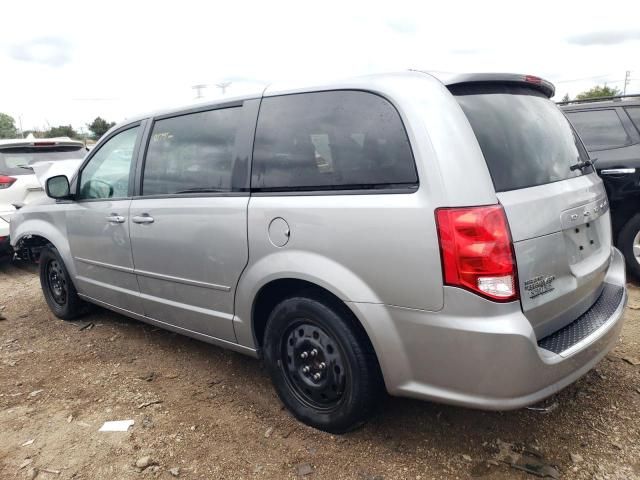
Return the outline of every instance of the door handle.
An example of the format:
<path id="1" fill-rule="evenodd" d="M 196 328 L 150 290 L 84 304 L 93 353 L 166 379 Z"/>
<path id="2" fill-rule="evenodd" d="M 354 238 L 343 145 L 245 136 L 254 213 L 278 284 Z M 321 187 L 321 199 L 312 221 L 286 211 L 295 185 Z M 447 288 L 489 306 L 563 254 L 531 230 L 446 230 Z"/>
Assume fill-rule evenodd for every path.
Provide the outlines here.
<path id="1" fill-rule="evenodd" d="M 142 214 L 144 215 L 136 216 L 132 217 L 132 222 L 138 224 L 150 224 L 154 222 L 154 218 L 152 217 L 148 214 Z"/>
<path id="2" fill-rule="evenodd" d="M 114 214 L 112 214 L 108 216 L 107 215 L 106 220 L 110 223 L 124 223 L 125 221 L 125 217 L 120 215 Z"/>
<path id="3" fill-rule="evenodd" d="M 604 175 L 618 175 L 631 174 L 635 173 L 636 169 L 634 168 L 613 168 L 611 169 L 603 169 L 600 173 Z"/>

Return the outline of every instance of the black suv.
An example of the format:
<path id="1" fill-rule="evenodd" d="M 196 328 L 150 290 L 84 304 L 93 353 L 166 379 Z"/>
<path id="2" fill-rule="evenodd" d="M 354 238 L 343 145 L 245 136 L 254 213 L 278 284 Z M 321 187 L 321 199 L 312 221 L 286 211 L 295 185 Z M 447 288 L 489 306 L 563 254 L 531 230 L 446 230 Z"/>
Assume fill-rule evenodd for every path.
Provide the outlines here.
<path id="1" fill-rule="evenodd" d="M 623 252 L 629 269 L 636 277 L 640 279 L 640 95 L 625 96 L 567 102 L 563 102 L 559 104 L 579 134 L 592 157 L 597 159 L 595 166 L 606 187 L 610 202 L 614 240 L 619 249 Z"/>

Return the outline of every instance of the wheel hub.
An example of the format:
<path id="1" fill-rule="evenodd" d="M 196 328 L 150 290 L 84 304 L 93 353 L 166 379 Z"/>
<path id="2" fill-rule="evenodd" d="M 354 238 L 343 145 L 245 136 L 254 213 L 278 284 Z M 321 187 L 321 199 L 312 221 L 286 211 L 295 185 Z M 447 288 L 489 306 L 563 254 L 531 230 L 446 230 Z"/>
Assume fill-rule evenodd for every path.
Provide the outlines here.
<path id="1" fill-rule="evenodd" d="M 316 325 L 306 322 L 301 322 L 289 329 L 284 338 L 283 353 L 285 374 L 289 384 L 300 399 L 314 408 L 325 409 L 330 408 L 338 404 L 343 395 L 346 382 L 346 372 L 343 358 L 337 343 L 325 330 Z"/>
<path id="2" fill-rule="evenodd" d="M 638 232 L 635 237 L 634 239 L 632 249 L 633 247 L 633 254 L 634 256 L 636 261 L 640 264 L 640 232 Z"/>
<path id="3" fill-rule="evenodd" d="M 64 305 L 66 301 L 67 293 L 65 276 L 60 265 L 56 260 L 52 260 L 47 267 L 47 277 L 49 290 L 55 302 L 60 305 Z"/>

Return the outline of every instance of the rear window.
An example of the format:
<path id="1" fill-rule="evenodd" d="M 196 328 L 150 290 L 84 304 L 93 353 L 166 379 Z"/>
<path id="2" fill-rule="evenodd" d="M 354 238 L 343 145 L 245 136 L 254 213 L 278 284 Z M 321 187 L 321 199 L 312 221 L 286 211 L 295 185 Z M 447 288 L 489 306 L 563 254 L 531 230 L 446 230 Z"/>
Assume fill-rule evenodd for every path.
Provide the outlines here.
<path id="1" fill-rule="evenodd" d="M 72 159 L 83 159 L 87 151 L 83 145 L 77 146 L 72 146 L 32 147 L 13 147 L 0 149 L 0 174 L 13 175 L 28 174 L 32 172 L 29 166 L 35 163 L 45 161 L 52 161 Z"/>
<path id="2" fill-rule="evenodd" d="M 497 192 L 519 189 L 565 180 L 582 174 L 581 170 L 571 171 L 570 166 L 588 158 L 587 154 L 564 115 L 544 94 L 533 89 L 515 85 L 480 85 L 455 85 L 450 88 L 471 124 L 486 161 Z"/>
<path id="3" fill-rule="evenodd" d="M 156 121 L 150 139 L 144 167 L 142 190 L 142 195 L 159 195 L 220 192 L 229 192 L 234 189 L 233 180 L 234 172 L 238 167 L 235 152 L 236 132 L 241 112 L 241 106 L 182 115 Z M 240 175 L 245 182 L 247 177 Z M 240 172 L 244 174 L 244 167 Z"/>
<path id="4" fill-rule="evenodd" d="M 252 173 L 252 188 L 264 191 L 359 190 L 415 186 L 418 181 L 415 165 L 408 139 L 398 112 L 388 101 L 377 95 L 359 91 L 332 91 L 299 94 L 265 98 L 261 104 L 255 142 Z"/>
<path id="5" fill-rule="evenodd" d="M 604 109 L 602 110 L 591 110 L 576 112 L 567 112 L 568 117 L 589 150 L 599 150 L 620 147 L 630 144 L 631 140 L 624 127 L 618 115 L 614 109 Z"/>

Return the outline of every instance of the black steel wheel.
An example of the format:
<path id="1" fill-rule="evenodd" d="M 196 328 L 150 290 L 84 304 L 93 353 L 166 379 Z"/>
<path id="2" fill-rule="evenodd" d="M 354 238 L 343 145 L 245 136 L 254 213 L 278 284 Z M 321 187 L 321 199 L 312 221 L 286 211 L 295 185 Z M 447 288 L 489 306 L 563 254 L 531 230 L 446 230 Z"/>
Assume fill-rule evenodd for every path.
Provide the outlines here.
<path id="1" fill-rule="evenodd" d="M 44 297 L 51 311 L 59 318 L 69 320 L 76 318 L 88 310 L 88 305 L 79 297 L 63 261 L 59 253 L 56 248 L 50 245 L 42 249 L 39 260 L 40 278 L 40 282 Z"/>
<path id="2" fill-rule="evenodd" d="M 51 297 L 58 305 L 63 306 L 66 304 L 67 298 L 67 287 L 65 273 L 57 259 L 53 258 L 48 261 L 45 267 L 46 270 L 47 284 Z"/>
<path id="3" fill-rule="evenodd" d="M 362 425 L 373 413 L 385 393 L 380 369 L 372 346 L 364 331 L 348 309 L 338 299 L 297 296 L 281 301 L 272 311 L 266 325 L 264 337 L 264 359 L 278 395 L 287 408 L 301 421 L 316 428 L 333 433 L 343 433 Z"/>
<path id="4" fill-rule="evenodd" d="M 319 411 L 330 411 L 336 408 L 344 397 L 347 382 L 348 368 L 338 342 L 320 326 L 316 323 L 309 319 L 302 319 L 290 325 L 282 340 L 282 358 L 286 361 L 280 362 L 288 385 L 301 402 Z"/>

